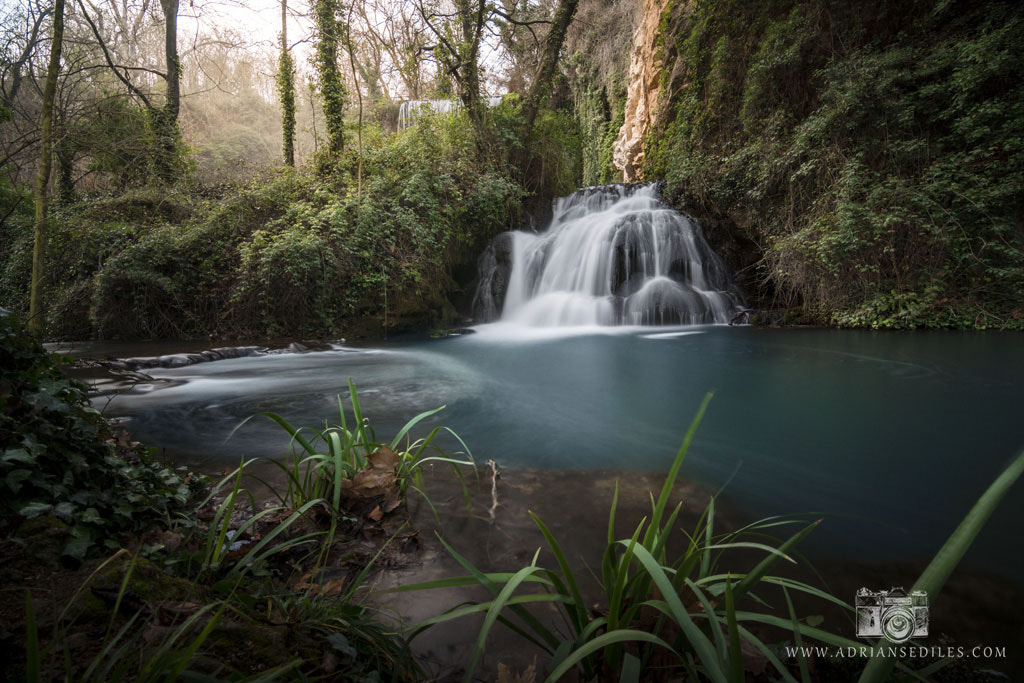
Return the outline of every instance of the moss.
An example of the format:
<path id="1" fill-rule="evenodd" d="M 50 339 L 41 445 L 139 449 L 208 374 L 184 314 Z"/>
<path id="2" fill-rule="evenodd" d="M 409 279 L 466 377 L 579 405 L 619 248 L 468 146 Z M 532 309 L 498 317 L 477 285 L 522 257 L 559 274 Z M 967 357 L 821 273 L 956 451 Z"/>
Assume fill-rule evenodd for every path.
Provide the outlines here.
<path id="1" fill-rule="evenodd" d="M 155 608 L 160 602 L 192 602 L 203 603 L 208 596 L 206 589 L 183 578 L 172 576 L 151 561 L 143 557 L 136 557 L 122 602 L 126 609 L 133 611 L 147 605 Z M 131 554 L 121 552 L 105 565 L 106 560 L 94 561 L 83 568 L 79 575 L 84 577 L 84 586 L 68 613 L 70 617 L 90 621 L 100 621 L 109 620 L 113 601 L 120 592 L 127 571 L 132 562 Z"/>
<path id="2" fill-rule="evenodd" d="M 667 198 L 702 218 L 729 225 L 733 234 L 762 246 L 756 272 L 765 301 L 804 308 L 806 318 L 833 325 L 881 327 L 1024 327 L 1024 234 L 1019 230 L 1024 186 L 1024 89 L 1018 75 L 1024 67 L 1024 8 L 994 0 L 970 6 L 921 0 L 893 4 L 880 0 L 854 6 L 829 0 L 773 0 L 759 4 L 730 0 L 705 0 L 668 13 L 661 23 L 673 81 L 661 128 L 650 133 L 643 176 L 664 178 Z"/>
<path id="3" fill-rule="evenodd" d="M 15 535 L 24 545 L 24 551 L 27 556 L 44 567 L 51 568 L 57 568 L 61 566 L 61 550 L 70 536 L 71 531 L 69 525 L 52 515 L 46 515 L 26 520 L 20 524 Z"/>

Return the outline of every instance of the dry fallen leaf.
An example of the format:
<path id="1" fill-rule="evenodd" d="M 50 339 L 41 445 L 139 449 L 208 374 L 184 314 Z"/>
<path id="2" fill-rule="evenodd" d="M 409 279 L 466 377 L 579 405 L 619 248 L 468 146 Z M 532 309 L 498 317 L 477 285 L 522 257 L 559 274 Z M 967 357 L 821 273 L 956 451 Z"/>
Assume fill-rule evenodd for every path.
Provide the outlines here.
<path id="1" fill-rule="evenodd" d="M 175 602 L 169 601 L 158 604 L 157 611 L 159 620 L 162 625 L 171 626 L 181 621 L 190 616 L 200 609 L 201 605 L 191 602 Z"/>
<path id="2" fill-rule="evenodd" d="M 345 581 L 344 577 L 328 581 L 320 586 L 317 592 L 319 595 L 329 597 L 339 595 L 342 591 Z"/>

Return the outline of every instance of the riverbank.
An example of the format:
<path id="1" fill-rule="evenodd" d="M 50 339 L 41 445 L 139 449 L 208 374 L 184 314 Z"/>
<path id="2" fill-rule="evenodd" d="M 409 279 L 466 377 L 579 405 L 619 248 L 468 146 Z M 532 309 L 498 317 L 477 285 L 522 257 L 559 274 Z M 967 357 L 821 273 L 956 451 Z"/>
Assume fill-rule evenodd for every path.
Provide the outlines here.
<path id="1" fill-rule="evenodd" d="M 484 465 L 478 477 L 469 476 L 469 507 L 457 480 L 447 472 L 428 473 L 425 489 L 430 501 L 414 495 L 408 504 L 345 535 L 314 581 L 294 565 L 288 573 L 264 577 L 262 589 L 286 609 L 220 621 L 203 646 L 199 667 L 216 663 L 253 674 L 305 657 L 313 672 L 331 677 L 340 673 L 334 660 L 345 656 L 304 630 L 308 625 L 296 600 L 305 593 L 309 609 L 327 609 L 354 579 L 366 588 L 358 599 L 382 625 L 382 633 L 395 632 L 440 615 L 453 606 L 489 597 L 483 587 L 453 587 L 399 594 L 392 592 L 403 585 L 448 579 L 466 572 L 435 535 L 439 534 L 470 563 L 484 571 L 511 572 L 525 565 L 545 540 L 526 512 L 535 512 L 563 544 L 580 577 L 597 568 L 606 538 L 605 521 L 617 487 L 617 535 L 627 538 L 635 521 L 650 513 L 650 495 L 658 489 L 664 474 L 634 472 L 505 470 L 497 473 Z M 61 566 L 54 551 L 66 529 L 52 517 L 27 522 L 27 544 L 14 544 L 8 537 L 0 546 L 5 585 L 31 590 L 42 647 L 61 613 L 74 617 L 74 625 L 59 635 L 76 662 L 90 662 L 99 656 L 105 641 L 97 634 L 113 622 L 118 629 L 142 608 L 148 623 L 142 647 L 149 652 L 191 616 L 223 599 L 216 586 L 174 575 L 173 568 L 181 562 L 180 532 L 159 531 L 133 540 L 110 558 L 98 558 L 73 571 Z M 941 680 L 1003 680 L 980 677 L 979 668 L 1020 673 L 1015 606 L 1024 598 L 1022 587 L 999 578 L 971 572 L 957 572 L 932 610 L 929 644 L 969 648 L 979 645 L 1007 652 L 1008 656 L 960 664 L 961 676 Z M 921 572 L 921 565 L 882 565 L 800 556 L 800 566 L 782 570 L 782 575 L 821 587 L 849 604 L 861 586 L 910 585 Z M 485 616 L 478 614 L 434 626 L 411 640 L 411 651 L 422 671 L 399 680 L 460 680 Z M 535 661 L 546 662 L 543 652 L 512 632 L 500 627 L 490 638 L 477 680 L 502 680 L 500 672 L 527 672 Z M 818 599 L 795 595 L 797 613 L 812 615 L 818 627 L 852 636 L 851 614 Z M 684 503 L 676 523 L 684 530 L 696 528 L 711 492 L 691 482 L 678 484 L 671 500 Z M 0 614 L 6 625 L 4 654 L 11 663 L 24 656 L 16 644 L 24 630 L 26 612 L 22 601 L 8 600 Z M 747 521 L 725 499 L 717 501 L 718 534 L 739 528 Z M 756 563 L 756 553 L 734 556 L 728 568 L 740 572 Z M 599 604 L 602 591 L 589 579 L 580 586 L 587 600 Z M 543 608 L 535 611 L 543 623 L 557 628 L 557 613 Z M 545 550 L 538 560 L 543 567 L 557 563 Z M 265 481 L 274 468 L 252 471 Z M 213 479 L 224 472 L 207 471 Z M 119 615 L 113 611 L 120 595 Z M 258 498 L 257 509 L 269 499 Z M 759 666 L 753 655 L 749 667 Z"/>
<path id="2" fill-rule="evenodd" d="M 315 424 L 338 410 L 338 378 L 359 377 L 362 409 L 380 437 L 401 432 L 403 418 L 443 400 L 450 405 L 441 416 L 472 444 L 483 477 L 471 483 L 473 507 L 465 513 L 456 480 L 432 476 L 423 482 L 442 522 L 411 492 L 414 533 L 404 529 L 398 543 L 379 558 L 387 572 L 363 577 L 386 588 L 469 571 L 429 531 L 434 525 L 471 566 L 509 574 L 529 565 L 533 550 L 548 543 L 528 517 L 531 509 L 549 524 L 580 580 L 582 605 L 604 603 L 600 588 L 590 599 L 590 569 L 596 572 L 608 537 L 604 527 L 616 478 L 621 485 L 615 537 L 628 538 L 633 524 L 650 511 L 649 492 L 656 491 L 671 463 L 657 463 L 658 443 L 644 441 L 651 427 L 644 420 L 661 420 L 656 402 L 679 393 L 684 384 L 670 381 L 671 394 L 648 396 L 602 392 L 600 380 L 581 394 L 559 380 L 561 373 L 592 379 L 603 355 L 640 357 L 653 368 L 632 367 L 646 392 L 659 392 L 659 380 L 649 371 L 658 368 L 666 376 L 666 361 L 694 356 L 712 365 L 719 354 L 735 372 L 752 340 L 758 340 L 756 369 L 768 357 L 792 366 L 821 331 L 788 332 L 744 329 L 616 330 L 614 334 L 515 339 L 496 327 L 463 337 L 413 343 L 397 342 L 385 348 L 344 348 L 312 353 L 259 354 L 152 369 L 152 387 L 138 386 L 109 405 L 125 407 L 132 429 L 167 428 L 146 441 L 168 446 L 165 457 L 224 476 L 243 457 L 280 456 L 288 450 L 289 433 L 264 418 L 237 429 L 239 421 L 261 411 L 282 411 L 297 424 Z M 833 509 L 799 545 L 815 566 L 828 568 L 820 575 L 797 575 L 813 586 L 842 586 L 831 594 L 848 604 L 857 588 L 881 589 L 911 581 L 938 544 L 921 553 L 881 550 L 876 555 L 861 555 L 850 543 L 876 542 L 901 529 L 862 523 L 833 513 L 842 490 L 832 490 Z M 950 586 L 964 601 L 943 600 L 961 611 L 974 604 L 985 614 L 966 631 L 958 630 L 963 619 L 936 606 L 936 629 L 954 642 L 991 642 L 1010 623 L 1003 607 L 1020 594 L 1011 581 L 978 571 L 973 552 Z M 876 365 L 904 383 L 945 377 L 950 368 L 919 357 L 935 334 L 915 337 L 916 357 L 872 356 L 855 347 L 812 349 L 818 381 L 850 363 L 861 379 Z M 761 476 L 755 489 L 744 484 L 742 467 L 716 502 L 716 534 L 768 515 L 816 508 L 798 505 L 798 490 L 779 491 L 776 480 Z M 359 524 L 339 520 L 337 541 L 354 543 L 329 554 L 332 563 L 349 554 L 355 564 L 332 564 L 323 584 L 361 570 L 404 519 L 388 515 L 384 499 L 355 508 Z M 439 672 L 476 650 L 480 626 L 468 615 L 465 622 L 440 623 L 413 640 L 414 651 Z M 406 612 L 407 623 L 440 616 L 450 605 L 488 598 L 479 588 L 453 592 L 448 588 L 380 597 L 379 606 Z M 709 457 L 720 453 L 721 437 L 710 412 L 687 458 L 686 476 L 707 482 Z M 488 640 L 482 671 L 500 664 L 526 669 L 531 650 L 496 631 Z M 717 486 L 714 479 L 680 496 L 687 504 L 672 527 L 692 533 L 702 506 Z M 801 613 L 825 617 L 832 632 L 851 637 L 849 618 L 797 600 Z M 225 545 L 239 542 L 225 535 L 230 527 L 246 522 L 244 514 L 223 528 L 214 514 L 199 525 L 223 531 Z M 275 465 L 267 463 L 248 470 L 270 481 L 287 482 Z M 746 572 L 757 562 L 757 552 L 745 561 L 742 551 L 728 562 L 729 571 Z M 616 397 L 629 403 L 598 421 L 580 422 L 582 414 L 606 415 L 606 402 Z M 546 370 L 546 385 L 530 386 L 525 359 Z M 494 481 L 484 464 L 493 454 L 505 475 Z M 761 497 L 775 502 L 774 510 L 756 513 L 758 488 Z M 197 567 L 219 543 L 206 539 Z M 554 567 L 558 557 L 541 553 L 538 566 Z M 919 534 L 921 529 L 904 513 L 905 532 Z M 425 434 L 439 423 L 432 415 L 419 425 Z M 501 412 L 484 409 L 489 398 L 500 398 Z M 472 368 L 486 360 L 488 383 Z M 954 525 L 934 524 L 934 534 L 947 535 Z M 591 369 L 580 375 L 570 364 L 575 358 Z M 289 565 L 282 568 L 289 577 L 307 573 Z M 989 380 L 984 383 L 986 396 L 1001 390 Z M 531 417 L 507 421 L 527 407 Z M 995 527 L 1004 548 L 1015 546 Z M 476 414 L 482 433 L 465 420 Z M 175 443 L 193 443 L 190 449 L 175 451 Z M 822 363 L 822 357 L 838 360 L 838 368 Z M 229 476 L 219 500 L 233 487 Z M 557 614 L 541 604 L 537 614 Z M 350 396 L 344 403 L 347 413 L 355 406 Z M 490 520 L 495 492 L 500 503 Z M 540 455 L 541 467 L 525 465 Z M 370 529 L 376 540 L 358 535 Z M 261 529 L 256 544 L 271 531 Z M 741 423 L 726 421 L 733 432 Z"/>

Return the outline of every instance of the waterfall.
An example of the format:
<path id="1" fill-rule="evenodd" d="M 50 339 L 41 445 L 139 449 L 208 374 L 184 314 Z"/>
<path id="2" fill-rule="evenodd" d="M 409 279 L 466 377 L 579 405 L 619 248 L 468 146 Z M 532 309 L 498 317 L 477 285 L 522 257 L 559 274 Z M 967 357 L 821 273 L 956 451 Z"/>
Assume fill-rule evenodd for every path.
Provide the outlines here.
<path id="1" fill-rule="evenodd" d="M 449 114 L 462 107 L 462 102 L 452 99 L 428 99 L 426 100 L 411 100 L 403 101 L 399 107 L 399 130 L 406 130 L 422 112 L 429 112 L 439 114 Z M 503 96 L 484 96 L 480 99 L 487 107 L 494 107 L 500 104 Z"/>
<path id="2" fill-rule="evenodd" d="M 743 299 L 723 262 L 709 247 L 698 223 L 661 203 L 657 184 L 617 185 L 585 188 L 555 201 L 551 225 L 541 233 L 518 231 L 499 234 L 480 259 L 480 282 L 474 304 L 475 317 L 481 321 L 499 320 L 528 326 L 729 324 L 742 309 Z"/>

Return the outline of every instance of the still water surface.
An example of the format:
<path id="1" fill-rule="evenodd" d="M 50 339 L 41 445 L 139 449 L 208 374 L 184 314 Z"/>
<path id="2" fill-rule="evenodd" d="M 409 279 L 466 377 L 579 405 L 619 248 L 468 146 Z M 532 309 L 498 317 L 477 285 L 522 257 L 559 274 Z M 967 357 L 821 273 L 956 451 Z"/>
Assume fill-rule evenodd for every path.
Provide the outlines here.
<path id="1" fill-rule="evenodd" d="M 538 333 L 495 323 L 464 336 L 306 354 L 242 358 L 149 372 L 181 383 L 120 396 L 107 405 L 106 413 L 130 416 L 136 437 L 184 456 L 235 464 L 241 456 L 279 455 L 287 449 L 287 435 L 268 421 L 253 421 L 227 439 L 239 421 L 258 411 L 275 411 L 297 424 L 316 425 L 337 420 L 337 394 L 345 394 L 349 376 L 357 383 L 362 406 L 380 436 L 388 437 L 413 414 L 446 404 L 435 423 L 449 425 L 465 440 L 479 463 L 493 458 L 504 467 L 662 471 L 668 466 L 704 394 L 713 390 L 715 395 L 684 467 L 684 475 L 713 487 L 724 485 L 729 502 L 750 516 L 813 511 L 828 516 L 810 542 L 817 552 L 882 563 L 921 559 L 932 554 L 1010 457 L 1024 447 L 1024 338 L 1013 334 L 944 332 L 886 333 L 828 330 L 732 328 L 610 328 Z M 994 516 L 969 558 L 975 568 L 1024 579 L 1024 486 L 1018 484 Z"/>

